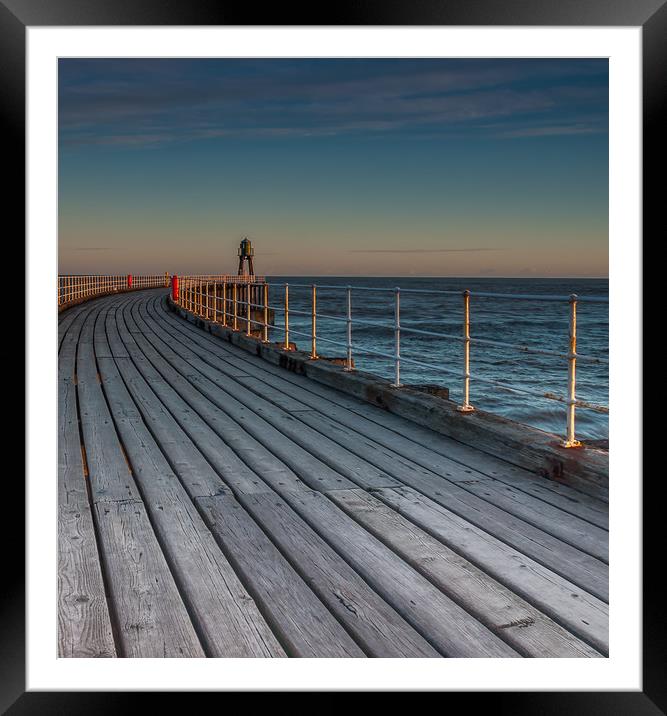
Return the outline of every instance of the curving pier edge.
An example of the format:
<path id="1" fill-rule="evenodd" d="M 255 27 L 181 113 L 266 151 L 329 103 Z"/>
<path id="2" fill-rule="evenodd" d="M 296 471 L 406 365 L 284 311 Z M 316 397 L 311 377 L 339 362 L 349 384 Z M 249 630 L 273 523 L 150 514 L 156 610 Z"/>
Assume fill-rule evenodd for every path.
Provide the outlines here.
<path id="1" fill-rule="evenodd" d="M 390 412 L 554 481 L 570 485 L 604 499 L 608 499 L 609 459 L 608 451 L 590 447 L 563 449 L 557 436 L 481 410 L 461 414 L 454 402 L 405 387 L 394 388 L 389 381 L 362 371 L 346 372 L 341 366 L 325 359 L 312 360 L 307 352 L 295 350 L 287 352 L 277 344 L 265 343 L 240 331 L 235 331 L 191 313 L 180 306 L 168 296 L 168 306 L 179 316 L 214 335 L 285 369 L 346 393 L 361 398 Z"/>

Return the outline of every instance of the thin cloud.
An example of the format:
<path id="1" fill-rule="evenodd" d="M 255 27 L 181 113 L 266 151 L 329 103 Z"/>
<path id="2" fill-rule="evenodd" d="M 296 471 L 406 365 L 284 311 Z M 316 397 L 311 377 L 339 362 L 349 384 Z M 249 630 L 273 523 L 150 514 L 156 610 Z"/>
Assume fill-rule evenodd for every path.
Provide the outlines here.
<path id="1" fill-rule="evenodd" d="M 547 127 L 532 127 L 503 132 L 496 136 L 506 138 L 544 137 L 548 136 L 568 136 L 599 133 L 606 131 L 606 128 L 600 127 L 564 126 L 549 126 Z"/>
<path id="2" fill-rule="evenodd" d="M 62 250 L 67 251 L 110 251 L 117 250 L 113 247 L 63 247 Z"/>
<path id="3" fill-rule="evenodd" d="M 349 253 L 361 253 L 404 254 L 427 253 L 445 253 L 468 252 L 488 252 L 503 251 L 506 249 L 496 248 L 444 248 L 442 249 L 359 249 L 349 250 Z"/>
<path id="4" fill-rule="evenodd" d="M 398 132 L 411 137 L 427 132 L 496 134 L 483 125 L 495 120 L 503 124 L 495 129 L 510 132 L 540 125 L 581 125 L 581 113 L 600 112 L 601 118 L 591 126 L 606 126 L 607 66 L 604 62 L 567 61 L 347 60 L 209 60 L 101 61 L 69 60 L 61 62 L 59 94 L 59 121 L 61 146 L 91 145 L 152 147 L 164 144 L 230 137 L 320 136 Z"/>

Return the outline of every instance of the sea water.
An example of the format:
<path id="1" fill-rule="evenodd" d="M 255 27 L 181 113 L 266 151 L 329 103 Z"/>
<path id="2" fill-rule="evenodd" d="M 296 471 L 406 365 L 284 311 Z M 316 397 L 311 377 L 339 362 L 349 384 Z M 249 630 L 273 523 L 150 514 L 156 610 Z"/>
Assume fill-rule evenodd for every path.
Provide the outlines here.
<path id="1" fill-rule="evenodd" d="M 352 286 L 352 350 L 355 368 L 394 380 L 394 361 L 363 351 L 394 352 L 394 287 L 400 287 L 401 353 L 401 382 L 405 384 L 427 384 L 448 387 L 453 401 L 462 401 L 463 343 L 459 340 L 407 332 L 409 327 L 461 337 L 463 329 L 463 290 L 470 289 L 470 332 L 472 340 L 470 351 L 470 403 L 476 407 L 560 435 L 564 435 L 566 404 L 545 398 L 546 392 L 566 399 L 568 376 L 567 358 L 527 353 L 513 348 L 475 344 L 474 339 L 485 339 L 567 354 L 569 347 L 569 295 L 608 297 L 608 279 L 354 277 L 266 277 L 271 285 L 270 304 L 277 307 L 283 306 L 284 283 L 289 283 L 290 340 L 303 350 L 310 350 L 311 310 L 311 283 L 317 283 L 317 305 L 318 317 L 317 321 L 318 353 L 324 356 L 345 357 L 346 327 L 344 320 L 347 309 L 346 286 Z M 577 311 L 577 353 L 608 359 L 608 304 L 581 302 Z M 598 405 L 608 405 L 608 365 L 578 361 L 577 366 L 577 398 Z M 608 439 L 608 415 L 578 407 L 577 412 L 577 436 L 581 439 Z M 514 300 L 475 296 L 475 292 L 564 296 L 564 301 Z M 277 310 L 270 340 L 282 340 L 283 313 Z M 455 295 L 410 293 L 409 289 L 455 291 Z M 493 380 L 521 392 L 511 392 L 480 378 Z M 420 361 L 428 365 L 416 365 L 405 359 Z M 391 290 L 368 291 L 359 287 Z M 367 325 L 362 320 L 383 325 Z"/>

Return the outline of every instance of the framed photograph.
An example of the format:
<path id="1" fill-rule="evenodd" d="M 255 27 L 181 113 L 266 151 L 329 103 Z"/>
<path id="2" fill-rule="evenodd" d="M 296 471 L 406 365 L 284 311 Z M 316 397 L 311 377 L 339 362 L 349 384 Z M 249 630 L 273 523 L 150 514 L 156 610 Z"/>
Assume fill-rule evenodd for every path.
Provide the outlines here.
<path id="1" fill-rule="evenodd" d="M 260 25 L 244 10 L 193 2 L 178 8 L 0 0 L 2 110 L 5 120 L 6 209 L 16 218 L 12 235 L 26 234 L 26 482 L 6 479 L 7 506 L 25 504 L 25 564 L 14 526 L 8 533 L 0 705 L 8 713 L 118 711 L 141 691 L 436 691 L 482 701 L 503 713 L 665 713 L 664 631 L 653 551 L 660 543 L 657 487 L 641 478 L 642 235 L 657 210 L 660 174 L 667 12 L 662 0 L 620 6 L 591 1 L 572 7 L 502 2 L 339 7 L 330 18 L 267 13 Z"/>

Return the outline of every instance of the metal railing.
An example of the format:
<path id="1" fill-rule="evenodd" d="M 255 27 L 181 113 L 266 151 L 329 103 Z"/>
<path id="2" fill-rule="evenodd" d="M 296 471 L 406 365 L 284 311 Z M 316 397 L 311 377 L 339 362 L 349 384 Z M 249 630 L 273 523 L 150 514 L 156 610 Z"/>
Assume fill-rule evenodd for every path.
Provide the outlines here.
<path id="1" fill-rule="evenodd" d="M 198 274 L 196 275 L 179 275 L 179 280 L 182 282 L 190 279 L 194 281 L 213 282 L 231 284 L 235 283 L 239 284 L 256 283 L 265 283 L 266 281 L 265 276 L 227 274 Z"/>
<path id="2" fill-rule="evenodd" d="M 186 310 L 235 330 L 244 330 L 247 335 L 253 335 L 253 325 L 257 328 L 258 338 L 267 343 L 269 339 L 269 328 L 283 332 L 284 340 L 280 341 L 283 350 L 292 350 L 291 336 L 300 336 L 310 341 L 310 359 L 318 359 L 317 344 L 322 341 L 345 349 L 345 371 L 354 371 L 353 351 L 390 360 L 393 365 L 393 387 L 401 388 L 401 363 L 437 371 L 457 377 L 461 382 L 463 399 L 457 409 L 464 414 L 474 412 L 475 408 L 471 402 L 471 380 L 487 383 L 509 392 L 566 404 L 566 431 L 561 446 L 569 448 L 581 445 L 576 436 L 575 425 L 577 408 L 608 414 L 608 407 L 576 398 L 577 362 L 608 364 L 608 358 L 577 353 L 577 308 L 579 303 L 608 303 L 608 298 L 596 296 L 521 294 L 510 294 L 476 291 L 410 289 L 318 284 L 267 284 L 262 280 L 259 286 L 253 286 L 251 281 L 237 281 L 218 281 L 211 277 L 180 277 L 180 294 L 177 280 L 174 298 Z M 523 344 L 516 344 L 471 336 L 471 298 L 480 299 L 560 302 L 568 304 L 568 348 L 566 352 L 554 351 Z M 470 367 L 471 349 L 476 345 L 514 350 L 518 352 L 561 359 L 567 362 L 567 392 L 565 396 L 527 390 L 481 375 L 472 376 Z M 462 326 L 460 335 L 407 326 L 401 323 L 401 293 L 460 296 L 462 303 Z M 406 333 L 460 342 L 462 346 L 460 370 L 403 355 L 401 351 L 401 336 Z M 352 317 L 352 291 L 392 293 L 393 321 L 389 323 Z M 386 328 L 393 335 L 393 351 L 389 353 L 361 346 L 353 346 L 352 335 L 353 324 L 365 327 Z M 345 291 L 345 316 L 317 312 L 317 289 Z M 318 318 L 345 323 L 345 342 L 318 335 L 317 323 Z M 290 288 L 309 289 L 310 311 L 289 309 Z M 290 328 L 290 313 L 310 319 L 310 330 L 306 332 Z M 282 290 L 282 305 L 269 305 L 269 287 Z M 269 325 L 269 311 L 283 313 L 283 326 Z"/>
<path id="3" fill-rule="evenodd" d="M 269 318 L 268 313 L 268 285 L 263 276 L 215 275 L 191 276 L 172 276 L 172 298 L 181 306 L 194 314 L 237 330 L 242 324 L 247 335 L 252 335 L 252 326 L 262 326 L 262 339 L 268 341 Z M 263 309 L 262 322 L 252 318 L 252 308 Z M 239 312 L 243 306 L 243 315 Z"/>
<path id="4" fill-rule="evenodd" d="M 113 293 L 124 290 L 147 288 L 166 287 L 170 286 L 170 277 L 168 273 L 157 275 L 59 275 L 57 281 L 58 307 L 97 296 Z"/>

